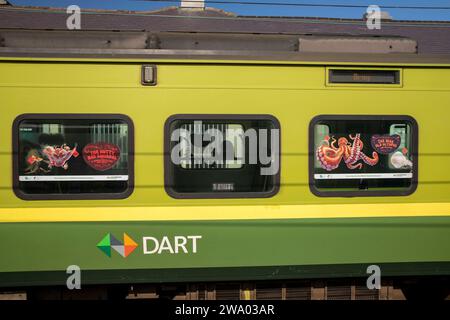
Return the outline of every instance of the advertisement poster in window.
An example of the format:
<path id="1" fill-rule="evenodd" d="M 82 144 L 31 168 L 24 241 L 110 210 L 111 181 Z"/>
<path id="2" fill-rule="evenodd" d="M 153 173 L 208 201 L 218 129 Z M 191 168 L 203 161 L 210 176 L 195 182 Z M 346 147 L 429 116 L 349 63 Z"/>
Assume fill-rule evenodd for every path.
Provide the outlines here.
<path id="1" fill-rule="evenodd" d="M 331 191 L 357 191 L 404 190 L 412 187 L 415 166 L 414 135 L 415 124 L 410 121 L 401 118 L 385 119 L 362 119 L 350 118 L 329 119 L 323 118 L 313 124 L 313 186 L 319 190 Z"/>
<path id="2" fill-rule="evenodd" d="M 39 195 L 113 194 L 126 192 L 129 188 L 130 178 L 130 128 L 128 122 L 118 119 L 81 119 L 73 118 L 43 119 L 25 119 L 17 123 L 17 188 L 22 194 Z"/>

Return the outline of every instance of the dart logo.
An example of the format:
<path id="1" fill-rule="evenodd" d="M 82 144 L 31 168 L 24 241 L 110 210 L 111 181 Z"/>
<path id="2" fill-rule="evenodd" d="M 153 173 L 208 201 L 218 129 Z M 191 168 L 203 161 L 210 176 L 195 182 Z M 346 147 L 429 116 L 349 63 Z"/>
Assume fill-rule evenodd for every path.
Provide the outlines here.
<path id="1" fill-rule="evenodd" d="M 113 234 L 108 233 L 96 246 L 109 257 L 111 257 L 111 249 L 115 250 L 118 253 L 124 258 L 130 255 L 139 245 L 129 236 L 125 233 L 123 233 L 123 242 L 121 242 L 112 235 Z"/>

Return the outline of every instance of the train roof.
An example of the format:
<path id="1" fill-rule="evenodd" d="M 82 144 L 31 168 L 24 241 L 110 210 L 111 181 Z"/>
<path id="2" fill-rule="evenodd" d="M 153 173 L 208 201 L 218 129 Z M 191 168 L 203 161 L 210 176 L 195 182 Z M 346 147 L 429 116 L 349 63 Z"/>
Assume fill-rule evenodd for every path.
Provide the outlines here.
<path id="1" fill-rule="evenodd" d="M 202 10 L 190 10 L 174 7 L 149 12 L 82 10 L 81 31 L 68 31 L 66 26 L 67 14 L 65 9 L 34 7 L 0 6 L 0 55 L 36 55 L 65 56 L 69 53 L 76 56 L 153 57 L 166 58 L 171 57 L 188 58 L 272 60 L 334 61 L 353 62 L 361 61 L 403 63 L 418 63 L 423 62 L 450 63 L 450 21 L 413 21 L 383 20 L 381 30 L 368 30 L 365 19 L 344 19 L 293 17 L 258 17 L 240 16 L 214 8 Z"/>

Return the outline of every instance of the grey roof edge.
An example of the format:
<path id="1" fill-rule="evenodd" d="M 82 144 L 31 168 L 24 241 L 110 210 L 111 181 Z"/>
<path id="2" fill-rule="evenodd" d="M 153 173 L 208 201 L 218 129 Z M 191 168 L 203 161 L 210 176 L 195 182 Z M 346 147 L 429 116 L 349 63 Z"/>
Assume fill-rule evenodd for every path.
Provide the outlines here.
<path id="1" fill-rule="evenodd" d="M 167 10 L 175 7 L 166 7 L 159 10 L 149 11 L 106 10 L 83 9 L 83 13 L 88 15 L 111 16 L 144 17 L 158 17 L 169 18 L 192 19 L 226 20 L 249 21 L 254 21 L 267 22 L 272 21 L 289 23 L 292 22 L 298 22 L 324 24 L 332 24 L 365 25 L 367 21 L 363 19 L 341 18 L 313 17 L 289 16 L 269 16 L 233 15 L 233 13 L 224 11 L 224 14 L 220 16 L 184 15 L 180 15 L 164 14 Z M 408 27 L 412 26 L 419 27 L 450 27 L 450 21 L 442 20 L 397 20 L 383 20 L 383 24 L 390 26 Z M 62 8 L 44 7 L 32 7 L 7 6 L 0 7 L 0 11 L 22 13 L 37 13 L 60 14 L 66 15 L 66 9 Z M 205 8 L 214 12 L 223 10 L 211 7 Z"/>
<path id="2" fill-rule="evenodd" d="M 105 31 L 88 31 L 84 30 L 62 31 L 13 30 L 0 28 L 0 47 L 9 48 L 39 48 L 47 50 L 72 48 L 77 49 L 147 49 L 194 50 L 270 51 L 299 52 L 318 52 L 377 53 L 417 53 L 418 46 L 417 41 L 404 37 L 394 36 L 379 37 L 370 36 L 330 35 L 287 35 L 235 33 L 217 33 L 201 32 L 197 33 L 175 32 L 163 32 L 127 31 L 123 32 Z"/>
<path id="3" fill-rule="evenodd" d="M 25 48 L 0 48 L 0 59 L 5 58 L 40 58 L 45 59 L 50 58 L 83 60 L 102 59 L 111 59 L 121 61 L 131 60 L 152 61 L 158 60 L 178 62 L 183 59 L 185 63 L 206 61 L 204 63 L 228 63 L 244 61 L 250 63 L 297 64 L 325 64 L 329 65 L 336 64 L 367 64 L 383 64 L 391 66 L 396 65 L 400 66 L 407 65 L 440 66 L 450 67 L 450 54 L 372 54 L 320 53 L 278 52 L 236 51 L 228 50 L 224 51 L 214 50 L 179 50 L 157 49 L 47 49 Z"/>
<path id="4" fill-rule="evenodd" d="M 262 36 L 269 37 L 285 37 L 292 36 L 314 38 L 323 38 L 328 37 L 333 38 L 340 37 L 356 39 L 361 38 L 371 38 L 376 39 L 380 38 L 389 39 L 412 39 L 411 36 L 406 36 L 394 34 L 381 34 L 348 33 L 324 32 L 316 32 L 312 33 L 308 32 L 259 32 L 255 33 L 242 31 L 225 31 L 221 30 L 201 31 L 183 31 L 178 30 L 174 31 L 157 31 L 138 29 L 122 29 L 118 30 L 108 29 L 96 29 L 84 28 L 80 30 L 54 29 L 40 29 L 0 27 L 0 32 L 40 33 L 49 33 L 56 34 L 60 33 L 75 34 L 112 34 L 116 35 L 125 34 L 138 34 L 157 35 L 161 34 L 166 35 L 187 35 L 191 36 L 200 35 L 214 35 L 218 36 L 233 35 L 246 35 L 256 37 Z"/>

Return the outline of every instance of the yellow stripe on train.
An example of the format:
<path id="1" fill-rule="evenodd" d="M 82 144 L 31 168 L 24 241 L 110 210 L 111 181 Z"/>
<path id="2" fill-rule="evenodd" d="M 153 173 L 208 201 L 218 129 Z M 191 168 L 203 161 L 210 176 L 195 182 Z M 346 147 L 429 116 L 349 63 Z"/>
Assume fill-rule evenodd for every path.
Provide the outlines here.
<path id="1" fill-rule="evenodd" d="M 264 219 L 303 219 L 326 218 L 359 218 L 382 217 L 413 217 L 450 216 L 450 203 L 418 203 L 398 204 L 380 204 L 310 205 L 251 206 L 200 206 L 178 207 L 102 207 L 60 208 L 56 207 L 48 208 L 0 208 L 0 223 L 25 222 L 55 222 L 84 221 L 90 222 L 95 221 L 157 221 L 196 220 L 241 220 Z"/>

